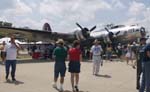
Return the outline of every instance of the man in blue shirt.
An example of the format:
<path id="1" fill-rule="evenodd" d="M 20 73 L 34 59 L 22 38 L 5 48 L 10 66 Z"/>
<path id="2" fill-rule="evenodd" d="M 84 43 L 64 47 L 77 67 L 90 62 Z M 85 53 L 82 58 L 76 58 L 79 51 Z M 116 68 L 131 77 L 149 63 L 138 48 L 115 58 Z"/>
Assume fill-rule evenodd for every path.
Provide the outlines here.
<path id="1" fill-rule="evenodd" d="M 146 38 L 141 38 L 140 41 L 140 46 L 138 46 L 137 53 L 137 89 L 142 90 L 139 92 L 143 92 L 144 91 L 141 91 L 145 89 L 145 85 L 140 84 L 140 77 L 143 71 L 142 72 L 143 68 L 142 70 L 142 65 L 144 54 L 144 49 L 146 45 Z M 142 80 L 143 82 L 141 83 L 144 83 L 143 77 Z M 141 86 L 140 87 L 140 85 L 141 85 Z"/>
<path id="2" fill-rule="evenodd" d="M 142 69 L 143 74 L 142 78 L 143 76 L 142 81 L 141 87 L 142 86 L 144 85 L 146 89 L 146 92 L 150 92 L 150 43 L 148 42 L 149 43 L 145 46 L 144 50 L 144 54 L 142 62 L 143 64 L 143 69 L 142 67 L 143 71 Z M 144 92 L 144 90 L 142 91 Z M 142 92 L 141 90 L 140 92 Z"/>

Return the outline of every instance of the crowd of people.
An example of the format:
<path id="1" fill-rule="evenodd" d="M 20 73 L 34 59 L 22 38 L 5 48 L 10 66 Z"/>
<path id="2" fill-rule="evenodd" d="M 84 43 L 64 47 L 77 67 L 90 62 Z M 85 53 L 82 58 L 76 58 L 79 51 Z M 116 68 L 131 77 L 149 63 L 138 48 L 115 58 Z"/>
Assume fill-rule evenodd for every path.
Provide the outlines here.
<path id="1" fill-rule="evenodd" d="M 46 44 L 36 44 L 28 45 L 27 48 L 29 55 L 32 56 L 33 59 L 52 59 L 52 55 L 53 51 L 56 46 L 55 44 L 48 43 Z"/>
<path id="2" fill-rule="evenodd" d="M 117 47 L 116 46 L 116 51 L 113 51 L 111 44 L 108 44 L 105 50 L 102 47 L 100 43 L 97 39 L 94 41 L 92 46 L 87 51 L 85 55 L 88 55 L 89 59 L 92 59 L 93 63 L 93 75 L 95 76 L 99 75 L 99 71 L 101 66 L 103 66 L 103 61 L 104 55 L 105 53 L 106 59 L 112 61 L 112 57 L 113 53 L 117 54 L 117 57 L 121 60 L 123 56 L 126 61 L 127 65 L 130 63 L 129 61 L 131 60 L 131 64 L 134 69 L 137 68 L 137 87 L 139 90 L 139 92 L 144 92 L 145 88 L 146 90 L 146 92 L 150 92 L 150 67 L 150 44 L 146 44 L 146 38 L 141 38 L 140 41 L 140 43 L 138 44 L 134 42 L 135 43 L 126 46 L 119 43 Z M 80 48 L 80 41 L 76 40 L 73 42 L 71 47 L 65 46 L 63 39 L 58 39 L 55 46 L 51 51 L 51 52 L 52 53 L 47 55 L 51 57 L 50 58 L 54 59 L 55 62 L 54 67 L 54 78 L 53 87 L 58 89 L 58 88 L 57 82 L 60 75 L 60 85 L 59 90 L 61 91 L 65 90 L 63 88 L 64 80 L 66 72 L 66 65 L 65 61 L 69 61 L 68 68 L 69 66 L 68 72 L 70 72 L 70 76 L 72 88 L 73 92 L 77 91 L 78 92 L 79 90 L 79 76 L 81 68 L 81 63 L 83 60 L 83 53 L 81 49 Z M 15 40 L 14 36 L 11 36 L 11 38 L 10 43 L 7 44 L 4 42 L 2 47 L 0 48 L 1 52 L 2 61 L 5 62 L 6 74 L 5 79 L 6 77 L 6 81 L 10 81 L 8 77 L 10 68 L 11 66 L 11 75 L 12 81 L 16 81 L 15 74 L 16 69 L 17 51 L 22 48 L 20 45 L 15 42 Z M 38 48 L 34 46 L 31 49 L 33 53 Z M 140 81 L 141 79 L 141 83 Z"/>

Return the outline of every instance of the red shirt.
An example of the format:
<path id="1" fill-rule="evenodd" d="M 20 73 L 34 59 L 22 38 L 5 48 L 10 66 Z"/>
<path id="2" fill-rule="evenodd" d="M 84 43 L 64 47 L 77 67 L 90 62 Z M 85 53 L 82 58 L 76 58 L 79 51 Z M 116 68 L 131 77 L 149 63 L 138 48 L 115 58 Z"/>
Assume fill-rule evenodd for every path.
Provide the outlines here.
<path id="1" fill-rule="evenodd" d="M 80 49 L 75 48 L 71 48 L 70 50 L 69 48 L 69 60 L 72 61 L 80 61 L 80 57 L 81 53 Z"/>

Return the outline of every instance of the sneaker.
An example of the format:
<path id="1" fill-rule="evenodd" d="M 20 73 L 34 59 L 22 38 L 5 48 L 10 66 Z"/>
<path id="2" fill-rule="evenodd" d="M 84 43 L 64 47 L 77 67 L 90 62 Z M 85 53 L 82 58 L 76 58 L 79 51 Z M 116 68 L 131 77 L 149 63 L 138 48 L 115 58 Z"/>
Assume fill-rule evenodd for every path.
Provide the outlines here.
<path id="1" fill-rule="evenodd" d="M 75 91 L 78 92 L 79 92 L 79 90 L 78 86 L 75 86 Z"/>
<path id="2" fill-rule="evenodd" d="M 136 69 L 136 67 L 134 66 L 131 67 L 134 69 Z"/>
<path id="3" fill-rule="evenodd" d="M 8 80 L 8 77 L 6 75 L 5 79 Z"/>
<path id="4" fill-rule="evenodd" d="M 9 83 L 12 81 L 10 79 L 6 79 L 6 82 Z"/>
<path id="5" fill-rule="evenodd" d="M 63 89 L 63 87 L 60 87 L 59 91 L 61 92 L 65 91 Z"/>
<path id="6" fill-rule="evenodd" d="M 96 76 L 100 75 L 96 73 L 95 76 Z"/>
<path id="7" fill-rule="evenodd" d="M 17 80 L 14 78 L 11 80 L 14 82 Z"/>
<path id="8" fill-rule="evenodd" d="M 6 81 L 6 82 L 10 82 L 10 79 L 9 81 L 8 76 L 5 77 Z"/>
<path id="9" fill-rule="evenodd" d="M 54 83 L 52 84 L 53 88 L 57 89 L 57 87 L 56 83 Z"/>

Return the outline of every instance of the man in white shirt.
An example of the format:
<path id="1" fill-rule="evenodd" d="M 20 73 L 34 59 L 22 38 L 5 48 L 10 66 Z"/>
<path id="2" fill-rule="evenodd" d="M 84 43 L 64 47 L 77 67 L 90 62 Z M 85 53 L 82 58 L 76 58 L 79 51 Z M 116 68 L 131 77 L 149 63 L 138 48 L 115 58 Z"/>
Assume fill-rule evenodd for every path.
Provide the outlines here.
<path id="1" fill-rule="evenodd" d="M 103 52 L 102 47 L 101 49 L 101 45 L 99 45 L 99 41 L 96 39 L 94 42 L 94 44 L 91 48 L 91 52 L 90 50 L 91 54 L 93 63 L 93 75 L 98 75 L 100 67 L 100 63 L 102 65 L 101 53 Z"/>
<path id="2" fill-rule="evenodd" d="M 20 45 L 15 43 L 15 39 L 14 36 L 11 36 L 10 43 L 9 42 L 6 46 L 6 60 L 5 64 L 6 72 L 6 78 L 5 76 L 7 82 L 9 79 L 8 79 L 10 67 L 11 67 L 11 73 L 12 81 L 16 81 L 15 77 L 16 65 L 17 51 L 19 48 L 20 50 Z"/>

